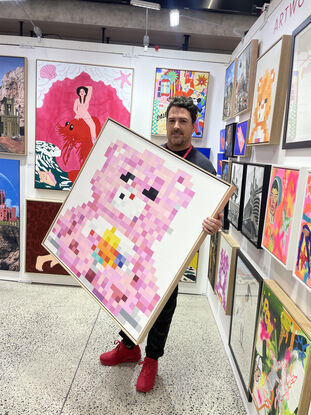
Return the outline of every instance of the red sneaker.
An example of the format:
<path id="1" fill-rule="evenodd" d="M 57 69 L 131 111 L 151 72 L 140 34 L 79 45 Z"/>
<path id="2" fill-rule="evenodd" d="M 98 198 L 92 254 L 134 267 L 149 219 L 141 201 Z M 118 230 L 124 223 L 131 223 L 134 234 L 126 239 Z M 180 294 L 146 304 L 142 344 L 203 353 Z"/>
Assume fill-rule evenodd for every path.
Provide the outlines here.
<path id="1" fill-rule="evenodd" d="M 122 341 L 117 340 L 113 343 L 118 345 L 112 350 L 108 352 L 104 353 L 100 355 L 100 360 L 102 364 L 110 366 L 117 365 L 124 362 L 135 362 L 139 361 L 141 357 L 141 353 L 139 345 L 135 345 L 133 349 L 127 348 Z"/>
<path id="2" fill-rule="evenodd" d="M 139 363 L 139 365 L 143 365 L 142 369 L 138 378 L 136 386 L 136 390 L 142 392 L 146 392 L 150 391 L 153 387 L 155 382 L 155 378 L 157 373 L 158 367 L 158 361 L 154 359 L 146 357 L 145 357 L 144 361 Z"/>

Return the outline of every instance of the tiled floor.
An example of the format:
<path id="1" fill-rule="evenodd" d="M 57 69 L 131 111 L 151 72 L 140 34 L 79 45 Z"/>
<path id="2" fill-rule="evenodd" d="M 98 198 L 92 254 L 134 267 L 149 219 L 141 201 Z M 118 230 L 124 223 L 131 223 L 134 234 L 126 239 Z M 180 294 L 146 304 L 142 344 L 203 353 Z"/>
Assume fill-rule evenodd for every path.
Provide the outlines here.
<path id="1" fill-rule="evenodd" d="M 103 367 L 99 361 L 99 354 L 111 347 L 118 331 L 116 325 L 82 288 L 28 284 L 0 281 L 0 415 L 115 415 L 140 414 L 156 415 L 183 414 L 242 415 L 246 413 L 206 297 L 179 294 L 178 303 L 164 357 L 159 360 L 159 371 L 154 389 L 146 394 L 136 392 L 135 386 L 140 367 L 136 364 L 124 364 L 118 367 Z"/>

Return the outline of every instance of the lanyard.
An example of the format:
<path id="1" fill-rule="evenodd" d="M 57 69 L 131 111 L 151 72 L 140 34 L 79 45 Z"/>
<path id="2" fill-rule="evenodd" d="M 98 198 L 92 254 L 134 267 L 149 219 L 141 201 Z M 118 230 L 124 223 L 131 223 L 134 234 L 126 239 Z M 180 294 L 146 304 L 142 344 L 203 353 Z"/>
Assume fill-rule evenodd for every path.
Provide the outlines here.
<path id="1" fill-rule="evenodd" d="M 182 157 L 182 158 L 186 159 L 186 158 L 191 151 L 193 147 L 192 145 L 191 145 L 186 152 Z M 165 144 L 165 148 L 168 148 L 167 145 L 168 144 Z"/>

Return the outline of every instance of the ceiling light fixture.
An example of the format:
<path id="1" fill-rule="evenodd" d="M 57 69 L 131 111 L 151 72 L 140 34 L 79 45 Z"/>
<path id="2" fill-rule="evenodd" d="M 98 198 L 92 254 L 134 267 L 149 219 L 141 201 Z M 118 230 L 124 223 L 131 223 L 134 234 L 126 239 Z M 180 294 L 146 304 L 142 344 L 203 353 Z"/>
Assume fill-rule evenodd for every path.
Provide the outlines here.
<path id="1" fill-rule="evenodd" d="M 171 27 L 178 26 L 179 24 L 179 10 L 177 9 L 174 9 L 170 10 L 170 25 Z"/>
<path id="2" fill-rule="evenodd" d="M 160 10 L 161 7 L 160 4 L 152 2 L 140 0 L 131 0 L 130 3 L 130 4 L 134 6 L 146 8 L 147 9 Z"/>

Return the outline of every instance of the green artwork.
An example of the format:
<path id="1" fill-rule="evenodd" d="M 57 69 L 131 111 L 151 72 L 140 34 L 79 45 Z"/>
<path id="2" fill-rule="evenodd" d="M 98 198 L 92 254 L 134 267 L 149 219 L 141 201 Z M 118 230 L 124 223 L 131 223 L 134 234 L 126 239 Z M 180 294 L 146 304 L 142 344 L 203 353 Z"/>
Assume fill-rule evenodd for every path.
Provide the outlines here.
<path id="1" fill-rule="evenodd" d="M 308 381 L 310 368 L 310 337 L 303 330 L 296 320 L 302 321 L 301 325 L 310 327 L 310 323 L 297 307 L 290 300 L 274 281 L 268 281 L 264 285 L 258 320 L 253 368 L 251 378 L 251 392 L 256 407 L 260 415 L 302 415 L 307 414 L 310 400 L 310 386 L 303 385 Z"/>

